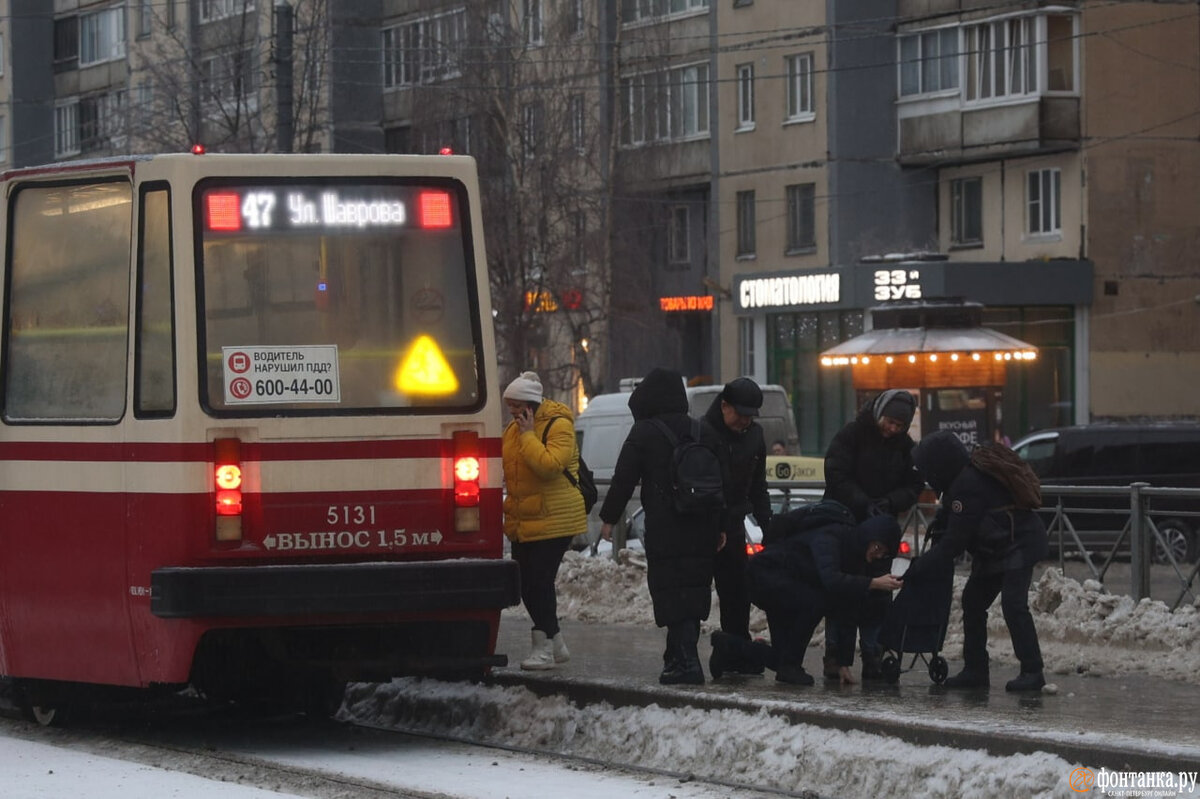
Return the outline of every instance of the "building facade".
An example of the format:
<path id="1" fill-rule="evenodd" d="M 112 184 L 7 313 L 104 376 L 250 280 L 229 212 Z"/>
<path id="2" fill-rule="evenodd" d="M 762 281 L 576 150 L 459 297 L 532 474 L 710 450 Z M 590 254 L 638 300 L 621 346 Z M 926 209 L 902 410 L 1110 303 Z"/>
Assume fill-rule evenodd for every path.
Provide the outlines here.
<path id="1" fill-rule="evenodd" d="M 820 367 L 820 352 L 867 329 L 872 306 L 892 300 L 956 296 L 985 305 L 984 324 L 1038 346 L 1039 359 L 1010 372 L 1000 411 L 1009 436 L 1049 425 L 1109 418 L 1192 418 L 1200 414 L 1191 379 L 1200 366 L 1197 188 L 1192 179 L 1200 160 L 1200 10 L 1185 2 L 914 0 L 791 2 L 776 0 L 487 0 L 290 0 L 4 0 L 0 48 L 0 152 L 9 166 L 204 145 L 215 151 L 468 153 L 480 164 L 502 373 L 537 368 L 555 396 L 576 402 L 660 364 L 677 368 L 691 380 L 721 382 L 743 373 L 784 386 L 792 397 L 805 454 L 819 454 L 858 404 L 847 373 Z"/>

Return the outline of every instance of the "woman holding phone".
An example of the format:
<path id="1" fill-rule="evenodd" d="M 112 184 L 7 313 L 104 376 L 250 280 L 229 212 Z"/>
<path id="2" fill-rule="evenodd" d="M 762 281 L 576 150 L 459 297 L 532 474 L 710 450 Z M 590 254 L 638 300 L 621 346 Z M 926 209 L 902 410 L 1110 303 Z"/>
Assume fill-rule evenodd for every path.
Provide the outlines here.
<path id="1" fill-rule="evenodd" d="M 570 656 L 558 624 L 555 582 L 558 569 L 573 536 L 586 531 L 587 520 L 583 497 L 578 488 L 579 457 L 572 412 L 566 405 L 543 397 L 542 383 L 536 372 L 525 371 L 506 388 L 502 397 L 512 418 L 502 437 L 502 455 L 506 492 L 504 503 L 504 530 L 511 543 L 512 557 L 519 565 L 522 600 L 532 621 L 531 655 L 519 664 L 523 670 L 548 670 L 568 660 Z"/>

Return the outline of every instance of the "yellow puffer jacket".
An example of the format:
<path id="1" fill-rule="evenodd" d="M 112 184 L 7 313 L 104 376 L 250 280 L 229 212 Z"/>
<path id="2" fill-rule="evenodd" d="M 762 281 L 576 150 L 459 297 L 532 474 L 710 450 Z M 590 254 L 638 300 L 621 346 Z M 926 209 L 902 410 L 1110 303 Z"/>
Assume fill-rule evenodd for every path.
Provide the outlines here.
<path id="1" fill-rule="evenodd" d="M 509 540 L 525 542 L 577 535 L 586 531 L 587 522 L 582 494 L 562 473 L 567 467 L 573 476 L 577 475 L 579 458 L 571 410 L 566 405 L 545 398 L 535 414 L 533 429 L 523 434 L 515 421 L 510 422 L 502 437 L 502 455 L 506 492 L 504 503 L 504 531 Z M 541 435 L 553 418 L 544 446 Z"/>

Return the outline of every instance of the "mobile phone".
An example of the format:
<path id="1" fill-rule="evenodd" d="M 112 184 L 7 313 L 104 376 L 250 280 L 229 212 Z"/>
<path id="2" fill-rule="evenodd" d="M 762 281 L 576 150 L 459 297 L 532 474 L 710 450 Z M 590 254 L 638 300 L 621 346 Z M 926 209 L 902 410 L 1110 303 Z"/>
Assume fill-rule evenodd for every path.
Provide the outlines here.
<path id="1" fill-rule="evenodd" d="M 892 576 L 899 578 L 903 576 L 908 569 L 911 563 L 910 558 L 896 557 L 892 559 L 891 572 Z"/>

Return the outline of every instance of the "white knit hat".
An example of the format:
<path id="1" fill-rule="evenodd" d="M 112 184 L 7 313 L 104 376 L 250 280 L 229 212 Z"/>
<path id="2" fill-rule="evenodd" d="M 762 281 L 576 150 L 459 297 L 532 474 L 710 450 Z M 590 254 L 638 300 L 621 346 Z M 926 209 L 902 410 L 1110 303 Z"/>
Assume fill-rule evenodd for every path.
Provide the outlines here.
<path id="1" fill-rule="evenodd" d="M 509 384 L 503 393 L 504 399 L 541 403 L 543 399 L 543 388 L 539 377 L 536 372 L 526 371 Z"/>

